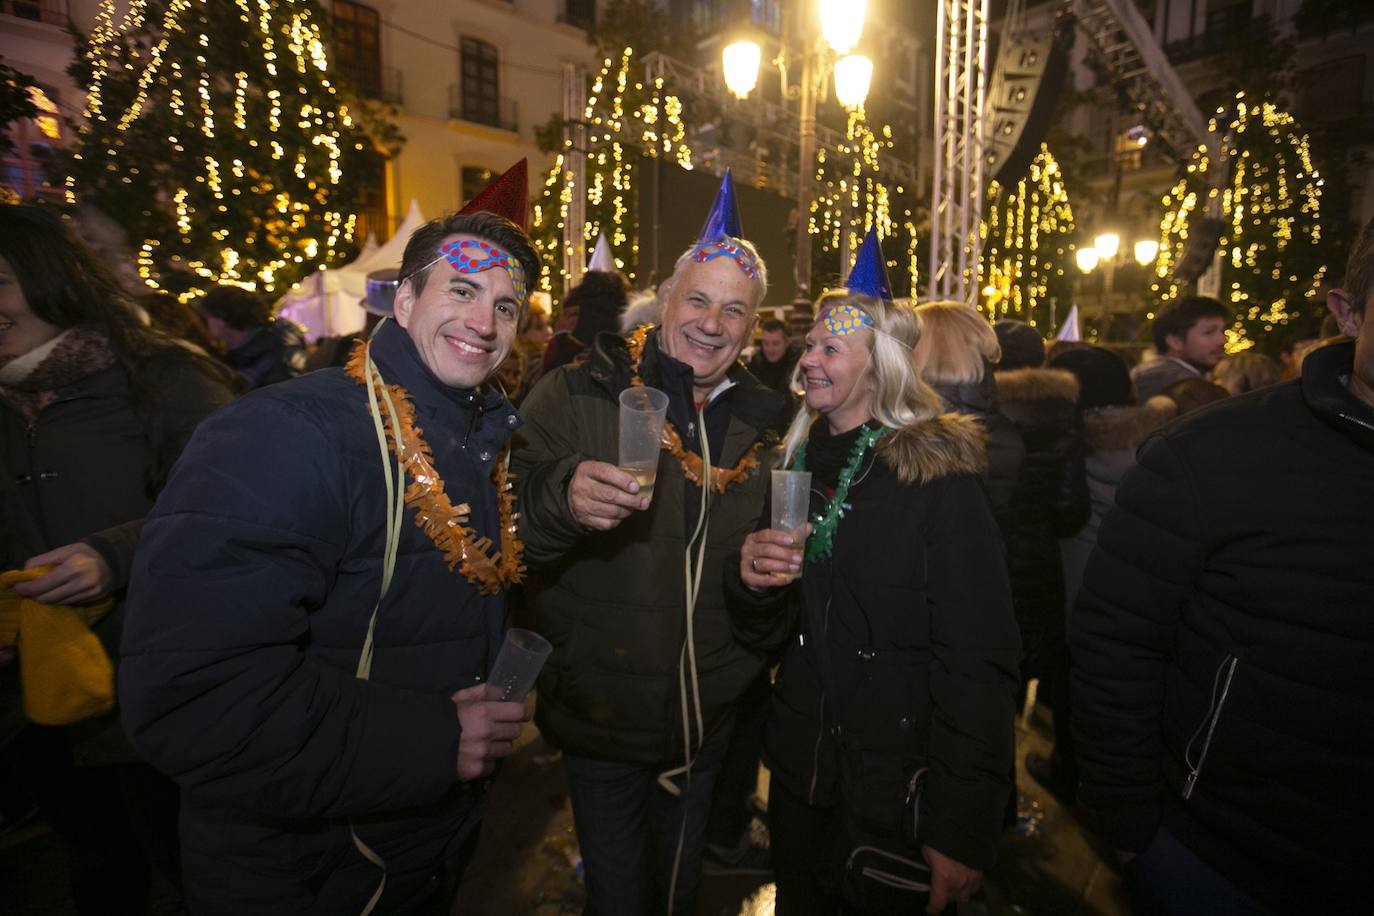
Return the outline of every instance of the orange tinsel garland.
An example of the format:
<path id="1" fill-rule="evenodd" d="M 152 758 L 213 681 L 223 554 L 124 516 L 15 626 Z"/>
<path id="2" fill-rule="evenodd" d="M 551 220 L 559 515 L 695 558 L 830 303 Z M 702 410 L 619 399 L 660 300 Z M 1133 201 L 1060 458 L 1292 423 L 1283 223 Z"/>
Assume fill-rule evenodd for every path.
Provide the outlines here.
<path id="1" fill-rule="evenodd" d="M 383 389 L 390 394 L 400 428 L 399 437 L 393 426 L 389 410 L 382 410 L 385 431 L 393 453 L 409 479 L 404 496 L 404 504 L 415 511 L 415 521 L 441 552 L 451 572 L 455 567 L 485 595 L 495 594 L 502 588 L 522 581 L 525 568 L 522 563 L 523 545 L 517 535 L 513 488 L 504 460 L 498 459 L 491 475 L 499 498 L 501 550 L 488 557 L 493 542 L 489 537 L 477 535 L 467 524 L 471 507 L 466 503 L 454 506 L 445 492 L 443 481 L 433 466 L 431 449 L 422 437 L 423 431 L 414 424 L 415 408 L 404 388 L 398 385 L 383 385 L 378 372 L 372 380 L 379 402 L 384 402 Z M 350 357 L 345 371 L 360 384 L 367 384 L 365 373 L 366 342 L 359 341 Z"/>
<path id="2" fill-rule="evenodd" d="M 678 460 L 682 468 L 684 477 L 698 487 L 702 484 L 704 466 L 703 457 L 685 450 L 680 436 L 670 421 L 665 420 L 661 440 L 661 447 Z M 743 480 L 759 465 L 757 454 L 761 448 L 762 442 L 754 444 L 733 469 L 711 466 L 711 489 L 718 494 L 724 494 L 728 486 Z M 645 384 L 639 374 L 639 367 L 648 333 L 653 329 L 646 326 L 635 331 L 627 340 L 631 359 L 631 380 L 633 385 L 641 386 Z"/>

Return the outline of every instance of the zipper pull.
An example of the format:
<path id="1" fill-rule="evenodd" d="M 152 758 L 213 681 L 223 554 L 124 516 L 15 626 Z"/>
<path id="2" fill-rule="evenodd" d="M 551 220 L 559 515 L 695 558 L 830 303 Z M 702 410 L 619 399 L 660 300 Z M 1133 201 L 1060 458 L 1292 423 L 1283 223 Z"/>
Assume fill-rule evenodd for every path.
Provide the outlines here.
<path id="1" fill-rule="evenodd" d="M 1184 800 L 1189 800 L 1193 793 L 1199 775 L 1197 770 L 1193 768 L 1190 772 L 1186 780 L 1181 793 Z"/>

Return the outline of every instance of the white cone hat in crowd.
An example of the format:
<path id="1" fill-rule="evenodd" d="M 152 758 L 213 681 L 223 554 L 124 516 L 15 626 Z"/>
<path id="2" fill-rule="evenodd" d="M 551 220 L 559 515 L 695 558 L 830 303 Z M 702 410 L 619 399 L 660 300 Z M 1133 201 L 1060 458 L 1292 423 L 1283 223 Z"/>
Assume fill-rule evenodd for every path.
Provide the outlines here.
<path id="1" fill-rule="evenodd" d="M 1055 339 L 1059 341 L 1078 342 L 1082 339 L 1080 335 L 1079 312 L 1078 307 L 1075 303 L 1071 308 L 1063 324 L 1056 334 Z"/>
<path id="2" fill-rule="evenodd" d="M 278 314 L 303 326 L 306 330 L 308 339 L 352 333 L 363 329 L 367 314 L 361 304 L 367 293 L 367 275 L 373 271 L 386 268 L 399 268 L 406 244 L 412 233 L 426 222 L 416 201 L 412 200 L 405 219 L 386 243 L 379 246 L 370 236 L 358 258 L 346 265 L 317 271 L 299 282 L 276 303 Z"/>
<path id="3" fill-rule="evenodd" d="M 604 234 L 600 233 L 595 244 L 593 251 L 587 267 L 587 271 L 597 271 L 613 273 L 617 270 L 611 248 Z"/>

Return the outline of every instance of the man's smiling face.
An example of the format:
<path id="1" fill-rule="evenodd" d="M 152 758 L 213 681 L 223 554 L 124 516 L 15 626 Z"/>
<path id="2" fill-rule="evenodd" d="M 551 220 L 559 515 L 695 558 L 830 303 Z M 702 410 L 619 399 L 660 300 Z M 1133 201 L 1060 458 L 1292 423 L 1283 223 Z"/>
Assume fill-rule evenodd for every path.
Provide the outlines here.
<path id="1" fill-rule="evenodd" d="M 396 293 L 395 316 L 398 324 L 408 332 L 426 366 L 444 385 L 459 389 L 475 388 L 492 375 L 509 353 L 515 339 L 521 304 L 507 270 L 498 266 L 475 273 L 459 272 L 448 259 L 441 256 L 429 271 L 422 291 L 416 294 L 412 280 L 403 281 Z M 445 245 L 466 240 L 484 241 L 468 235 L 455 235 L 444 238 Z"/>
<path id="2" fill-rule="evenodd" d="M 695 387 L 700 395 L 707 393 L 720 383 L 753 333 L 760 288 L 758 281 L 747 276 L 733 260 L 722 257 L 703 262 L 688 259 L 667 284 L 659 343 L 665 352 L 693 369 Z"/>

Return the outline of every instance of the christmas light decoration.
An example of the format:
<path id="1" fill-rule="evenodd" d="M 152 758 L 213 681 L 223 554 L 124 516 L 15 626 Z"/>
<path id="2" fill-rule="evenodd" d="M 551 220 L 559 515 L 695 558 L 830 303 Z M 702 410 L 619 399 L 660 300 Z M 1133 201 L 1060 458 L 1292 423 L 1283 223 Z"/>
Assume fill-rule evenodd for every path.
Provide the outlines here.
<path id="1" fill-rule="evenodd" d="M 188 297 L 216 283 L 231 283 L 271 293 L 289 286 L 296 278 L 340 259 L 351 242 L 361 160 L 370 146 L 334 87 L 314 3 L 300 0 L 103 0 L 84 50 L 88 94 L 80 142 L 67 182 L 68 190 L 119 220 L 135 242 L 139 274 L 151 289 L 169 288 Z"/>
<path id="2" fill-rule="evenodd" d="M 1160 244 L 1152 289 L 1160 305 L 1192 293 L 1172 280 L 1173 267 L 1182 255 L 1192 218 L 1205 213 L 1208 200 L 1219 195 L 1224 228 L 1220 243 L 1222 255 L 1220 299 L 1236 312 L 1228 336 L 1227 352 L 1237 352 L 1258 344 L 1272 350 L 1264 336 L 1310 310 L 1327 270 L 1322 253 L 1321 201 L 1323 181 L 1313 163 L 1308 136 L 1291 116 L 1267 99 L 1254 99 L 1241 92 L 1212 118 L 1208 128 L 1221 139 L 1232 168 L 1230 180 L 1220 189 L 1213 187 L 1208 172 L 1213 167 L 1203 147 L 1196 151 L 1183 176 L 1163 198 L 1165 212 L 1160 227 Z"/>
<path id="3" fill-rule="evenodd" d="M 1027 173 L 1015 186 L 1004 187 L 993 181 L 988 190 L 988 210 L 980 229 L 983 235 L 982 276 L 986 279 L 979 305 L 992 322 L 1000 318 L 1018 318 L 1035 327 L 1043 323 L 1051 331 L 1053 318 L 1048 300 L 1052 294 L 1067 304 L 1070 281 L 1065 275 L 1070 239 L 1074 230 L 1074 216 L 1060 166 L 1046 145 L 1042 144 Z M 1078 254 L 1093 250 L 1092 266 L 1096 265 L 1096 250 L 1083 248 Z M 1079 269 L 1091 269 L 1079 257 Z"/>
<path id="4" fill-rule="evenodd" d="M 682 100 L 666 91 L 661 79 L 647 85 L 631 78 L 636 63 L 633 48 L 625 47 L 618 58 L 607 57 L 593 82 L 583 116 L 587 125 L 586 220 L 582 228 L 583 238 L 590 243 L 603 232 L 611 247 L 616 264 L 633 283 L 637 279 L 639 243 L 634 228 L 637 216 L 636 161 L 639 156 L 667 158 L 682 168 L 692 168 L 692 151 L 687 143 Z M 547 268 L 540 282 L 541 288 L 560 301 L 567 287 L 562 234 L 575 189 L 573 173 L 566 164 L 571 142 L 566 141 L 547 177 L 541 195 L 533 206 L 532 236 Z"/>

